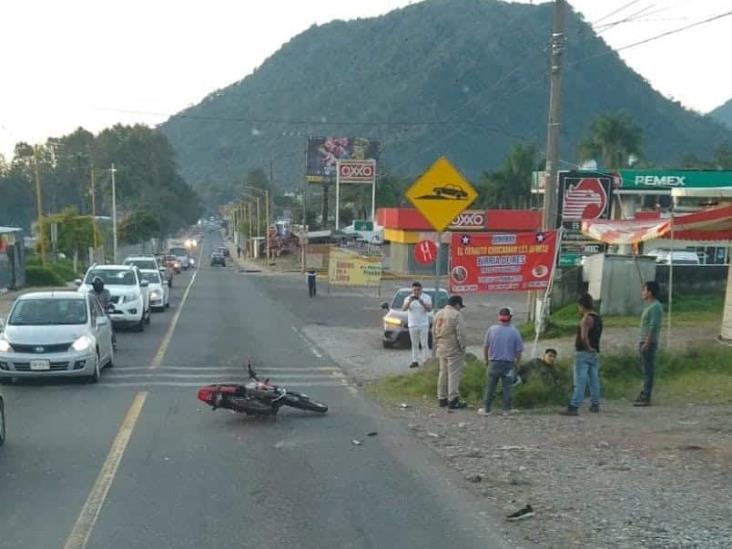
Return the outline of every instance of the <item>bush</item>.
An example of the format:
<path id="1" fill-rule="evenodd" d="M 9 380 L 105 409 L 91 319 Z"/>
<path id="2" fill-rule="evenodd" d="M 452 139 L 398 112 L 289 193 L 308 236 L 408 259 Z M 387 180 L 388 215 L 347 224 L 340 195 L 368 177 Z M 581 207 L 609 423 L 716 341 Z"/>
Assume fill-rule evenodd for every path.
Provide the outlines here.
<path id="1" fill-rule="evenodd" d="M 50 269 L 34 265 L 26 265 L 26 286 L 38 287 L 47 286 L 64 286 L 64 280 L 57 273 Z"/>
<path id="2" fill-rule="evenodd" d="M 64 282 L 69 282 L 79 277 L 80 275 L 74 271 L 72 261 L 68 259 L 59 259 L 52 261 L 48 261 L 46 268 L 54 273 Z M 36 267 L 43 267 L 39 257 L 31 257 L 26 260 L 26 270 L 29 266 Z"/>

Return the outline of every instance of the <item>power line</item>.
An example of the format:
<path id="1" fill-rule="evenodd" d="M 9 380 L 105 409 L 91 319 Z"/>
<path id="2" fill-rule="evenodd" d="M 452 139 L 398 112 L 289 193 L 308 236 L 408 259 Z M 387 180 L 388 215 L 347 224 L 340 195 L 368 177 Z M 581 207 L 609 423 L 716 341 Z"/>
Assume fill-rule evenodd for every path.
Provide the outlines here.
<path id="1" fill-rule="evenodd" d="M 601 21 L 606 19 L 636 4 L 642 0 L 632 0 L 626 4 L 610 12 L 591 23 L 592 27 L 593 26 Z"/>

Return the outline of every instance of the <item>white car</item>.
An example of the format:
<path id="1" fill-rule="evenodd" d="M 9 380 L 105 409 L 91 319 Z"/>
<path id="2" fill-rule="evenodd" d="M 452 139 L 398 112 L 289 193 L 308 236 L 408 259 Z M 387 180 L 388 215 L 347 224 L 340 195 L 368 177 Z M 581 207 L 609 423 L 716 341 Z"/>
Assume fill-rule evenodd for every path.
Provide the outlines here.
<path id="1" fill-rule="evenodd" d="M 123 260 L 123 265 L 137 266 L 141 270 L 159 270 L 161 267 L 157 259 L 154 255 L 141 255 L 137 256 L 129 256 Z"/>
<path id="2" fill-rule="evenodd" d="M 69 291 L 54 292 L 35 292 L 22 295 L 17 299 L 12 307 L 0 338 L 0 382 L 8 383 L 15 379 L 46 376 L 85 377 L 92 382 L 98 382 L 102 367 L 113 365 L 114 353 L 112 342 L 112 328 L 110 320 L 104 313 L 97 299 L 92 295 Z"/>
<path id="3" fill-rule="evenodd" d="M 148 269 L 140 269 L 140 275 L 142 279 L 148 281 L 148 289 L 150 305 L 151 309 L 157 311 L 162 311 L 170 306 L 169 297 L 169 289 L 168 284 L 164 282 L 159 271 Z"/>
<path id="4" fill-rule="evenodd" d="M 149 282 L 141 278 L 139 269 L 133 266 L 121 265 L 93 265 L 88 270 L 83 280 L 75 281 L 79 287 L 79 292 L 86 293 L 93 291 L 92 284 L 93 280 L 98 277 L 104 282 L 104 286 L 110 293 L 114 309 L 108 313 L 114 324 L 133 326 L 138 331 L 143 332 L 145 323 L 150 324 L 151 313 L 148 288 Z"/>

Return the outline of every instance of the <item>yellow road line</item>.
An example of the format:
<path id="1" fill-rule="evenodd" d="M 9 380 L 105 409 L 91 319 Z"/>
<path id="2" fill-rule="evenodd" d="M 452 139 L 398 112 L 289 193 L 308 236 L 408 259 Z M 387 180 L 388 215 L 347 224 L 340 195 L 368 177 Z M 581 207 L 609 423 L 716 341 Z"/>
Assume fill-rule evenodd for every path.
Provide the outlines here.
<path id="1" fill-rule="evenodd" d="M 181 301 L 164 337 L 159 348 L 150 365 L 149 369 L 155 369 L 159 368 L 163 361 L 184 306 L 186 302 L 191 289 L 196 279 L 203 255 L 203 246 L 202 244 L 198 263 L 196 267 L 196 271 L 193 275 L 182 297 Z"/>
<path id="2" fill-rule="evenodd" d="M 114 440 L 108 455 L 73 528 L 62 549 L 84 549 L 99 515 L 137 421 L 139 417 L 148 394 L 147 392 L 137 392 Z"/>

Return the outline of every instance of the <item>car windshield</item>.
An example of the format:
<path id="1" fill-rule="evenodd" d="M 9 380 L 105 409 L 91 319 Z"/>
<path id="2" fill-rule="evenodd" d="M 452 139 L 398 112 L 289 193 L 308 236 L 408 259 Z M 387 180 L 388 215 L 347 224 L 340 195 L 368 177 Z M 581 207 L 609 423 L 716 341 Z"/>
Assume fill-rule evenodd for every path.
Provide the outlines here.
<path id="1" fill-rule="evenodd" d="M 123 269 L 116 270 L 112 269 L 94 269 L 89 272 L 85 281 L 86 284 L 91 284 L 94 279 L 98 277 L 103 281 L 105 285 L 120 285 L 131 286 L 136 284 L 135 275 L 131 270 Z"/>
<path id="2" fill-rule="evenodd" d="M 425 290 L 424 293 L 428 294 L 432 300 L 435 309 L 443 308 L 447 303 L 449 297 L 447 292 L 443 290 L 439 290 L 439 297 L 435 303 L 435 290 Z M 411 294 L 411 290 L 404 289 L 397 292 L 394 297 L 391 304 L 391 309 L 401 309 L 405 298 Z"/>
<path id="3" fill-rule="evenodd" d="M 177 248 L 172 248 L 170 249 L 170 253 L 175 256 L 187 256 L 188 254 L 187 250 L 185 248 L 181 247 L 175 247 Z"/>
<path id="4" fill-rule="evenodd" d="M 131 265 L 136 266 L 141 269 L 157 269 L 157 264 L 155 260 L 151 259 L 128 259 L 130 260 L 125 260 L 124 265 Z"/>
<path id="5" fill-rule="evenodd" d="M 9 321 L 9 325 L 20 326 L 65 325 L 84 325 L 87 320 L 87 314 L 85 301 L 81 299 L 67 299 L 50 298 L 46 299 L 29 299 L 19 300 L 13 309 Z"/>
<path id="6" fill-rule="evenodd" d="M 142 280 L 146 280 L 151 284 L 160 284 L 160 277 L 158 273 L 156 272 L 142 272 L 141 271 L 140 276 Z"/>

